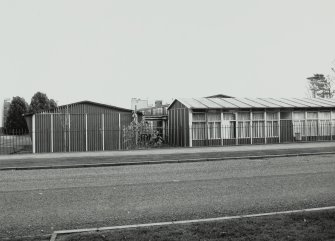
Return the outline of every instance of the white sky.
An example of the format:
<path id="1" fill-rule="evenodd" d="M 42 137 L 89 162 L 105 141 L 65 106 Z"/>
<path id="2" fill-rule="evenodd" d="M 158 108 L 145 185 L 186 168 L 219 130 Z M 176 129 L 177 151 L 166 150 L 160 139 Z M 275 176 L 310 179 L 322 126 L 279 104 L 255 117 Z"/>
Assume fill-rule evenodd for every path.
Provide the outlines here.
<path id="1" fill-rule="evenodd" d="M 330 68 L 335 58 L 335 0 L 228 0 L 172 0 L 166 1 L 152 0 L 86 1 L 82 0 L 30 1 L 1 0 L 0 5 L 0 90 L 1 105 L 4 97 L 23 96 L 29 104 L 34 92 L 41 91 L 63 104 L 84 100 L 89 100 L 129 108 L 131 97 L 148 98 L 152 103 L 156 98 L 168 101 L 177 97 L 201 97 L 221 93 L 239 97 L 306 97 L 306 78 L 316 73 L 331 74 Z"/>

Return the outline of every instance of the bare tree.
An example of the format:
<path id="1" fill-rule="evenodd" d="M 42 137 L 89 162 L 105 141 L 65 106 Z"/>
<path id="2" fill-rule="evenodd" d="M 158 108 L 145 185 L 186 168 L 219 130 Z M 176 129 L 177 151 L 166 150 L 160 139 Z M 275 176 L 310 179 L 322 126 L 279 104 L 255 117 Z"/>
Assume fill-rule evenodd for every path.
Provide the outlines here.
<path id="1" fill-rule="evenodd" d="M 332 78 L 329 76 L 326 77 L 322 74 L 314 74 L 314 76 L 306 78 L 309 82 L 308 83 L 308 87 L 310 95 L 314 98 L 318 97 L 323 98 L 331 98 L 334 96 L 333 83 Z"/>

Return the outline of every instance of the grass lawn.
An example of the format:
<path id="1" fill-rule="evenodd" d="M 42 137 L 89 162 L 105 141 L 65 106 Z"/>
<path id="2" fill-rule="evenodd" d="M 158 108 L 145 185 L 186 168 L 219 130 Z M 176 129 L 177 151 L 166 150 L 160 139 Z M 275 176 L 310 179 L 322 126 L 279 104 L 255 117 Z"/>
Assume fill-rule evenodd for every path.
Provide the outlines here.
<path id="1" fill-rule="evenodd" d="M 228 240 L 232 241 L 261 240 L 267 241 L 276 240 L 295 240 L 318 241 L 335 240 L 335 210 L 330 210 L 326 211 L 322 211 L 294 214 L 279 215 L 262 217 L 238 219 L 226 221 L 213 222 L 193 224 L 173 225 L 157 227 L 122 230 L 94 232 L 95 233 L 86 233 L 57 236 L 56 241 L 119 241 L 123 240 L 134 241 L 146 240 L 159 241 L 189 241 L 198 240 L 209 241 Z"/>

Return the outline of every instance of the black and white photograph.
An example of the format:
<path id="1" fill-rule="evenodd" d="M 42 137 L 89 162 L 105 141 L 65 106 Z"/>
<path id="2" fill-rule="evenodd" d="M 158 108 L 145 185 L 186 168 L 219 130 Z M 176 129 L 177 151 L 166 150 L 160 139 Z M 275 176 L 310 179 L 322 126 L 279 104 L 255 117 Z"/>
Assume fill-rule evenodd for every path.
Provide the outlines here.
<path id="1" fill-rule="evenodd" d="M 0 241 L 278 241 L 335 241 L 335 0 L 329 0 L 104 0 L 0 0 Z"/>

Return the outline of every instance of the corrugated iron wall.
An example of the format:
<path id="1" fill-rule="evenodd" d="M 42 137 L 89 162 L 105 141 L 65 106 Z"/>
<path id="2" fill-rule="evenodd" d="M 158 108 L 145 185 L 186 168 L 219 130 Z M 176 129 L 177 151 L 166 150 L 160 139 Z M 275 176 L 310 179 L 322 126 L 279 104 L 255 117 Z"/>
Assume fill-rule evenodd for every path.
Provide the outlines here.
<path id="1" fill-rule="evenodd" d="M 189 110 L 183 105 L 179 102 L 178 101 L 168 110 L 169 116 L 168 114 L 169 136 L 169 144 L 173 146 L 181 146 L 185 147 L 189 146 L 189 114 Z"/>
<path id="2" fill-rule="evenodd" d="M 120 112 L 115 110 L 104 108 L 99 106 L 78 104 L 67 109 L 60 109 L 58 113 L 41 113 L 35 114 L 35 130 L 34 134 L 35 138 L 35 153 L 50 152 L 68 152 L 91 151 L 114 150 L 125 149 L 122 132 L 122 128 L 129 125 L 132 120 L 132 112 Z"/>
<path id="3" fill-rule="evenodd" d="M 51 150 L 50 139 L 51 141 L 51 126 L 50 115 L 46 114 L 42 114 L 40 115 L 36 115 L 35 118 L 35 123 L 38 123 L 38 125 L 35 125 L 35 139 L 38 140 L 42 140 L 40 141 L 36 141 L 35 144 L 35 148 L 36 152 L 50 152 Z M 45 141 L 48 140 L 50 141 Z"/>

